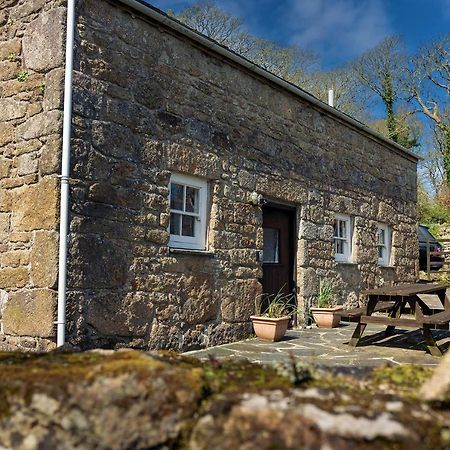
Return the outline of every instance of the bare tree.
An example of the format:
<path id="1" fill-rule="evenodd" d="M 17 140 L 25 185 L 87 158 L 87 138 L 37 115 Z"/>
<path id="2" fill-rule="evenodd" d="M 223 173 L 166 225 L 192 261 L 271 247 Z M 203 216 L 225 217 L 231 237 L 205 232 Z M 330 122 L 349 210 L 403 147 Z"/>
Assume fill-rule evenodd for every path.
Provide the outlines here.
<path id="1" fill-rule="evenodd" d="M 443 135 L 440 129 L 436 126 L 434 126 L 431 132 L 428 141 L 424 144 L 425 151 L 422 152 L 423 160 L 420 165 L 421 172 L 428 185 L 432 190 L 434 197 L 438 197 L 441 192 L 443 191 L 446 186 L 444 164 L 444 144 Z"/>
<path id="2" fill-rule="evenodd" d="M 370 117 L 368 113 L 368 99 L 354 75 L 349 67 L 347 65 L 328 71 L 317 71 L 307 74 L 306 80 L 303 87 L 319 99 L 327 103 L 328 90 L 333 88 L 334 98 L 334 107 L 347 114 L 365 123 L 370 122 Z"/>
<path id="3" fill-rule="evenodd" d="M 434 124 L 437 148 L 442 156 L 444 179 L 447 187 L 450 187 L 450 33 L 441 39 L 428 45 L 420 50 L 417 55 L 408 71 L 408 76 L 405 81 L 411 95 L 411 99 L 418 105 L 420 111 Z"/>
<path id="4" fill-rule="evenodd" d="M 405 66 L 407 61 L 400 38 L 396 35 L 385 39 L 378 45 L 372 49 L 366 52 L 357 60 L 352 64 L 352 68 L 357 80 L 379 98 L 382 102 L 385 109 L 386 117 L 386 129 L 388 137 L 401 144 L 410 147 L 413 143 L 403 139 L 398 126 L 404 126 L 405 122 L 401 123 L 396 119 L 396 110 L 397 102 L 402 98 L 403 86 L 402 79 Z"/>
<path id="5" fill-rule="evenodd" d="M 186 8 L 178 14 L 168 10 L 168 14 L 187 25 L 191 28 L 207 36 L 221 44 L 242 55 L 247 55 L 253 42 L 250 36 L 243 28 L 243 23 L 241 19 L 232 16 L 225 11 L 219 8 L 212 1 L 200 1 Z"/>
<path id="6" fill-rule="evenodd" d="M 255 37 L 244 30 L 242 21 L 219 8 L 212 1 L 200 1 L 185 9 L 178 14 L 170 11 L 169 14 L 194 29 L 243 56 L 274 74 L 295 84 L 300 85 L 306 80 L 306 72 L 318 61 L 316 55 L 297 46 L 286 47 L 267 40 Z"/>
<path id="7" fill-rule="evenodd" d="M 246 56 L 254 62 L 265 69 L 278 76 L 297 85 L 303 85 L 308 77 L 306 75 L 317 62 L 317 57 L 314 53 L 304 50 L 297 46 L 292 46 L 286 47 L 264 39 L 253 38 L 253 43 L 250 47 L 250 51 Z"/>

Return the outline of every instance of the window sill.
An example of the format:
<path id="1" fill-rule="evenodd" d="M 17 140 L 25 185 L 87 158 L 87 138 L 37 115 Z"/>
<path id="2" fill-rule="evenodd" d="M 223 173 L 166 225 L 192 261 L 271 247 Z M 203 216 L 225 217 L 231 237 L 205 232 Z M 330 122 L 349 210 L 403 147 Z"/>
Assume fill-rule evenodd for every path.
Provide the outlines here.
<path id="1" fill-rule="evenodd" d="M 382 269 L 395 269 L 395 266 L 391 265 L 380 265 L 378 266 Z"/>
<path id="2" fill-rule="evenodd" d="M 340 265 L 357 266 L 357 263 L 349 261 L 336 261 L 335 260 L 336 264 Z"/>
<path id="3" fill-rule="evenodd" d="M 205 250 L 183 249 L 185 248 L 169 248 L 169 253 L 171 254 L 192 255 L 205 257 L 214 258 L 215 256 L 214 252 Z"/>

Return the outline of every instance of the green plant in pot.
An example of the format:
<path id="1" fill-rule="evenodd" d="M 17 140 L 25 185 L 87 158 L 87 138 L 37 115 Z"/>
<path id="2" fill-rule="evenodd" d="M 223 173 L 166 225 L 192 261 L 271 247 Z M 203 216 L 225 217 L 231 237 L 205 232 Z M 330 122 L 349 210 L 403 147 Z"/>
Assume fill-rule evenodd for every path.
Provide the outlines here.
<path id="1" fill-rule="evenodd" d="M 317 326 L 321 328 L 333 328 L 338 326 L 341 317 L 339 313 L 344 306 L 336 304 L 336 300 L 337 294 L 335 286 L 329 280 L 323 279 L 320 281 L 318 294 L 316 295 L 317 307 L 311 307 L 310 309 Z"/>
<path id="2" fill-rule="evenodd" d="M 259 338 L 275 342 L 281 340 L 286 333 L 291 316 L 296 310 L 294 294 L 287 294 L 283 293 L 284 285 L 276 294 L 263 294 L 255 299 L 255 314 L 250 317 L 252 321 L 255 333 Z"/>

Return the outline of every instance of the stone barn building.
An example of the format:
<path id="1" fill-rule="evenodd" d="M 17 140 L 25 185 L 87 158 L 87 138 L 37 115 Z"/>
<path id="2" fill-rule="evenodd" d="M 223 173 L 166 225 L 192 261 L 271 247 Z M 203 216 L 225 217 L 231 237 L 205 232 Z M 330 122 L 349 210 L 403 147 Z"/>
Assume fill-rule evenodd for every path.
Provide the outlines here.
<path id="1" fill-rule="evenodd" d="M 68 341 L 83 348 L 121 346 L 186 350 L 240 339 L 251 334 L 250 318 L 257 295 L 282 289 L 294 293 L 301 308 L 314 300 L 321 279 L 331 280 L 339 289 L 341 303 L 356 305 L 361 290 L 385 284 L 415 281 L 417 248 L 416 209 L 416 156 L 354 120 L 138 0 L 76 0 L 74 42 L 65 53 L 70 0 L 2 0 L 0 8 L 0 348 L 40 351 L 56 346 L 56 321 L 64 328 Z M 60 191 L 65 182 L 69 184 L 67 276 L 59 262 L 60 226 L 64 227 L 64 197 Z M 63 148 L 70 150 L 70 178 L 60 176 Z M 65 72 L 73 60 L 73 77 L 64 89 Z M 63 143 L 64 132 L 71 138 Z"/>

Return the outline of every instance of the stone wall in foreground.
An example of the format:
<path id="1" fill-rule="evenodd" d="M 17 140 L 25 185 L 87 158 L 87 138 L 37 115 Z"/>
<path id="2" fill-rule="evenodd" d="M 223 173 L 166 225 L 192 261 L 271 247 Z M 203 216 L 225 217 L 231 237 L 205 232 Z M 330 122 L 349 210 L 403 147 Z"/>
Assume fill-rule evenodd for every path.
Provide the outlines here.
<path id="1" fill-rule="evenodd" d="M 416 230 L 416 160 L 267 82 L 224 60 L 160 25 L 114 2 L 86 0 L 80 4 L 74 102 L 72 213 L 70 241 L 69 313 L 71 341 L 84 347 L 109 346 L 191 349 L 242 338 L 252 330 L 248 318 L 253 311 L 255 296 L 261 292 L 262 265 L 257 261 L 256 251 L 262 249 L 262 209 L 250 203 L 254 190 L 272 201 L 296 207 L 298 247 L 296 272 L 299 304 L 309 303 L 317 291 L 320 277 L 332 278 L 342 289 L 342 303 L 357 304 L 360 290 L 387 283 L 414 281 L 416 272 L 417 237 Z M 168 228 L 169 215 L 168 186 L 171 171 L 201 176 L 208 181 L 210 192 L 208 242 L 212 255 L 189 255 L 170 252 Z M 333 220 L 336 212 L 353 215 L 355 223 L 355 264 L 336 264 L 333 252 Z M 393 229 L 392 267 L 380 268 L 377 263 L 376 222 L 388 223 Z"/>
<path id="2" fill-rule="evenodd" d="M 59 169 L 60 142 L 62 123 L 62 89 L 64 56 L 65 2 L 61 0 L 3 0 L 0 5 L 0 350 L 19 348 L 27 350 L 41 350 L 53 347 L 56 295 L 55 286 L 57 278 L 57 256 L 59 212 L 58 200 L 59 184 L 57 176 Z"/>
<path id="3" fill-rule="evenodd" d="M 302 360 L 295 374 L 291 364 L 278 363 L 277 367 L 256 365 L 243 360 L 201 361 L 172 355 L 121 350 L 117 352 L 104 351 L 40 355 L 32 359 L 20 354 L 0 355 L 0 395 L 2 399 L 0 421 L 0 447 L 10 449 L 62 449 L 82 448 L 88 450 L 108 448 L 116 450 L 160 448 L 186 450 L 272 449 L 293 450 L 339 449 L 354 450 L 444 450 L 448 449 L 448 424 L 450 392 L 448 386 L 439 393 L 438 401 L 426 401 L 419 391 L 420 384 L 431 377 L 433 368 L 416 365 L 398 365 L 386 368 L 373 368 L 368 375 L 352 379 L 346 374 L 345 378 L 314 369 L 314 379 Z M 443 364 L 434 374 L 440 373 L 438 383 L 450 372 Z M 426 385 L 427 395 L 432 390 Z"/>

